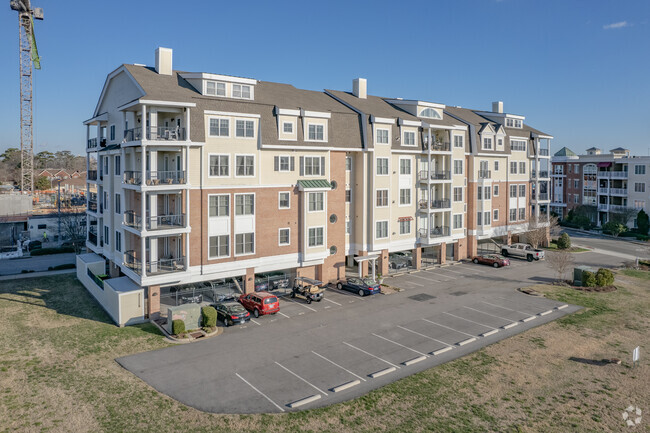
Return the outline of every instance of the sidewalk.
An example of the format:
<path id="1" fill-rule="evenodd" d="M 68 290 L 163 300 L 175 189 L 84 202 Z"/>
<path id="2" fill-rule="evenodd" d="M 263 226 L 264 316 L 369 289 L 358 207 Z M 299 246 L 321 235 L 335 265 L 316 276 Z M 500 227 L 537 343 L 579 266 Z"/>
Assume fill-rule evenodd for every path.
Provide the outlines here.
<path id="1" fill-rule="evenodd" d="M 13 280 L 27 278 L 31 278 L 49 276 L 65 274 L 76 273 L 76 269 L 65 269 L 63 270 L 47 271 L 24 273 L 9 275 L 0 276 L 0 281 Z"/>

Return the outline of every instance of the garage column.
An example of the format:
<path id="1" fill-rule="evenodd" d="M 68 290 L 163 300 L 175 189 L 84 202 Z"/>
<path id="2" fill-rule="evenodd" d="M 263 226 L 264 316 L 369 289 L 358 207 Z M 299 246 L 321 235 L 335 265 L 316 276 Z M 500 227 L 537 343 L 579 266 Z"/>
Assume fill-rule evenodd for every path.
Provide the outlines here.
<path id="1" fill-rule="evenodd" d="M 383 276 L 384 276 L 388 275 L 389 271 L 389 254 L 388 249 L 383 249 L 379 258 L 379 273 Z"/>
<path id="2" fill-rule="evenodd" d="M 443 265 L 446 261 L 446 252 L 447 254 L 446 247 L 446 242 L 445 244 L 444 242 L 440 244 L 439 263 Z"/>
<path id="3" fill-rule="evenodd" d="M 255 270 L 252 266 L 251 268 L 247 268 L 246 273 L 244 279 L 244 289 L 245 293 L 251 293 L 255 292 Z"/>
<path id="4" fill-rule="evenodd" d="M 357 264 L 359 272 L 359 278 L 363 278 L 368 276 L 368 261 L 366 260 L 364 261 L 358 261 Z M 359 251 L 358 256 L 362 257 L 368 255 L 367 251 Z"/>
<path id="5" fill-rule="evenodd" d="M 315 279 L 324 282 L 324 265 L 322 264 L 320 264 L 315 266 Z"/>
<path id="6" fill-rule="evenodd" d="M 148 315 L 149 319 L 157 319 L 160 315 L 160 288 L 161 287 L 158 285 L 148 287 L 147 310 Z"/>
<path id="7" fill-rule="evenodd" d="M 415 269 L 421 269 L 422 253 L 422 249 L 421 247 L 417 247 L 412 250 L 413 263 L 412 263 Z"/>

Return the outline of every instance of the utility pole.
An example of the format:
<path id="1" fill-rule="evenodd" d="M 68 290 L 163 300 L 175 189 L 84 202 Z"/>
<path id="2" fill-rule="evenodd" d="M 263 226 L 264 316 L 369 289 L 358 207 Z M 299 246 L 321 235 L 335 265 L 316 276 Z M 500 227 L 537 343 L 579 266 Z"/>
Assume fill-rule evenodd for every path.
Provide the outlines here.
<path id="1" fill-rule="evenodd" d="M 60 184 L 62 180 L 63 179 L 59 179 L 58 182 L 57 202 L 58 208 L 58 232 L 59 246 L 61 243 L 62 238 L 61 235 L 61 205 Z"/>

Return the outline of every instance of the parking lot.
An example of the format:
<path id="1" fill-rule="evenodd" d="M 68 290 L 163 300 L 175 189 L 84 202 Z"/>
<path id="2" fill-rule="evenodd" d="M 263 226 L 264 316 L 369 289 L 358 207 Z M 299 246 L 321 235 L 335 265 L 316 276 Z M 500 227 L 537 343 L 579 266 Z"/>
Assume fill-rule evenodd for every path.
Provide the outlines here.
<path id="1" fill-rule="evenodd" d="M 396 380 L 475 351 L 482 347 L 578 310 L 578 307 L 520 293 L 516 288 L 553 279 L 553 274 L 544 262 L 528 262 L 514 259 L 510 267 L 497 269 L 471 263 L 458 264 L 387 278 L 385 283 L 402 290 L 393 294 L 361 297 L 351 293 L 328 288 L 322 301 L 309 304 L 300 299 L 282 298 L 280 314 L 253 319 L 247 324 L 228 328 L 220 337 L 188 345 L 177 346 L 118 359 L 119 363 L 158 390 L 192 407 L 215 413 L 252 413 L 285 412 L 325 406 L 357 397 Z M 609 257 L 585 252 L 577 262 L 612 263 Z"/>

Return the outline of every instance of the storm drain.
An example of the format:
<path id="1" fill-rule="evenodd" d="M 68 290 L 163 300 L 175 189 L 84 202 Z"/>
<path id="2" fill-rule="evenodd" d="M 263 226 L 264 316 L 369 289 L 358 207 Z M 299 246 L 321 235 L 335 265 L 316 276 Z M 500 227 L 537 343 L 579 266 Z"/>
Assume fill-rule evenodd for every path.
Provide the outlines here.
<path id="1" fill-rule="evenodd" d="M 455 292 L 449 293 L 454 296 L 460 296 L 468 294 L 466 293 L 468 292 L 459 291 Z"/>
<path id="2" fill-rule="evenodd" d="M 436 297 L 425 293 L 421 293 L 416 295 L 410 296 L 407 298 L 417 301 L 425 301 L 433 299 Z"/>

